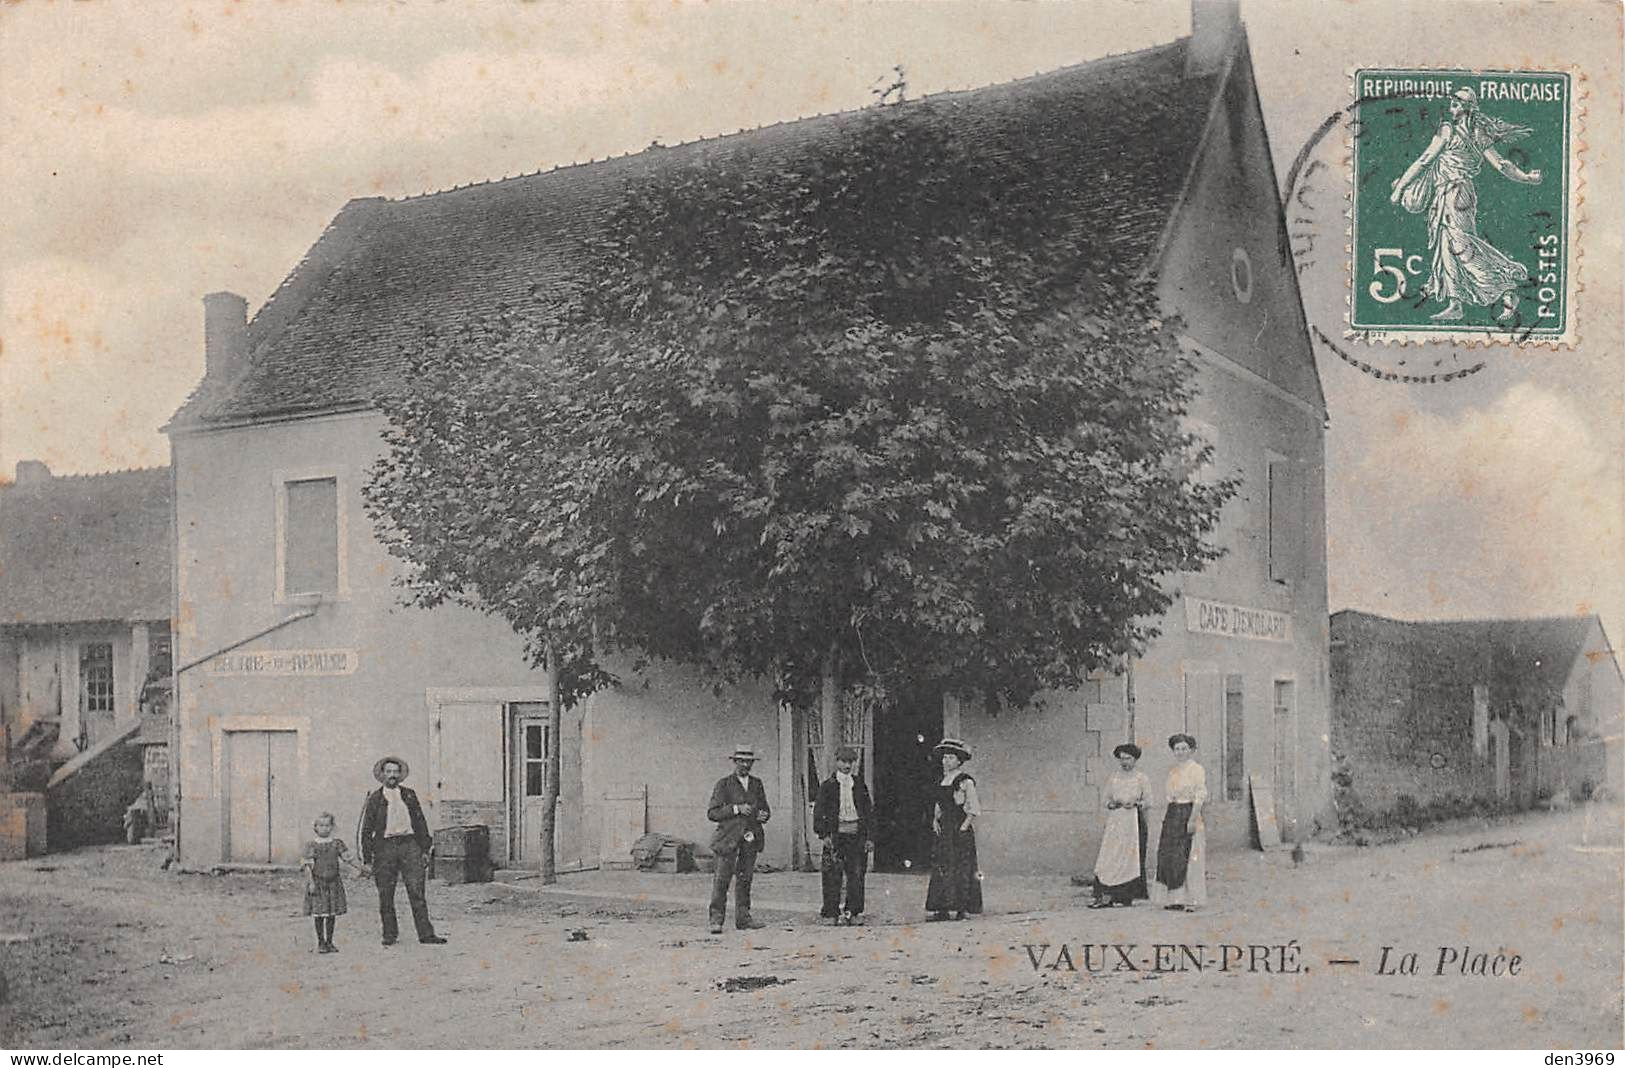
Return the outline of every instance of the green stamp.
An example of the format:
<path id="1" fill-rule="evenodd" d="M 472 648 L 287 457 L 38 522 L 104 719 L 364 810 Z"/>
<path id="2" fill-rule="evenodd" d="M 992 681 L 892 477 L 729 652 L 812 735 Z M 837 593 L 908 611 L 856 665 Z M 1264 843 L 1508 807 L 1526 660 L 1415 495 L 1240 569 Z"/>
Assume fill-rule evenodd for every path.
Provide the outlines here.
<path id="1" fill-rule="evenodd" d="M 1369 69 L 1355 72 L 1352 142 L 1351 266 L 1349 308 L 1351 336 L 1374 341 L 1573 343 L 1575 86 L 1569 72 Z"/>

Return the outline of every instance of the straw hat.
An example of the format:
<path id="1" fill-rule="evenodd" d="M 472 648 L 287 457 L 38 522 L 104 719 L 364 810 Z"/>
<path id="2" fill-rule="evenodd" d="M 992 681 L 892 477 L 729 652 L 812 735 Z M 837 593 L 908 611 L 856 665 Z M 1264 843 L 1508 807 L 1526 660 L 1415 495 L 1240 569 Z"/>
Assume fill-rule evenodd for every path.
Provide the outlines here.
<path id="1" fill-rule="evenodd" d="M 404 781 L 409 775 L 409 765 L 405 760 L 397 756 L 386 756 L 381 758 L 374 764 L 372 772 L 375 779 L 381 783 L 384 781 L 383 768 L 386 763 L 395 763 L 399 765 L 401 770 L 400 780 Z"/>

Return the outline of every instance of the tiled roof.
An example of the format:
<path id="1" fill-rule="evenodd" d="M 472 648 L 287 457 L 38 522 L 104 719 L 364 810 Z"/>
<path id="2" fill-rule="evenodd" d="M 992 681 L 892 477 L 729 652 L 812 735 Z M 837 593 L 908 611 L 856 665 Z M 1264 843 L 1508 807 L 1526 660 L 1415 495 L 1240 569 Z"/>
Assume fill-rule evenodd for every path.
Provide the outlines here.
<path id="1" fill-rule="evenodd" d="M 764 166 L 782 166 L 813 144 L 836 143 L 852 134 L 861 113 L 848 112 L 791 122 L 668 148 L 658 146 L 633 155 L 396 201 L 375 198 L 350 202 L 249 325 L 250 370 L 235 382 L 204 382 L 176 415 L 176 425 L 362 406 L 394 382 L 405 362 L 402 351 L 431 328 L 441 332 L 485 318 L 498 309 L 554 299 L 577 276 L 579 252 L 627 181 L 706 153 L 732 153 Z M 1122 264 L 1137 268 L 1154 255 L 1198 148 L 1219 78 L 1185 76 L 1186 39 L 1171 44 L 985 88 L 931 96 L 932 110 L 996 158 L 1015 157 L 1041 144 L 1049 158 L 1073 161 L 1068 190 L 1046 190 L 1045 202 L 1065 204 L 1055 223 L 1111 248 Z"/>
<path id="2" fill-rule="evenodd" d="M 1405 622 L 1349 609 L 1332 615 L 1331 636 L 1334 642 L 1378 634 L 1383 641 L 1401 643 L 1408 647 L 1412 671 L 1433 685 L 1489 685 L 1494 675 L 1493 666 L 1561 690 L 1584 648 L 1589 632 L 1601 623 L 1596 615 L 1510 619 Z"/>
<path id="3" fill-rule="evenodd" d="M 0 489 L 0 625 L 19 623 L 39 624 L 105 620 L 156 621 L 170 618 L 171 590 L 170 520 L 173 506 L 170 467 L 160 467 L 92 475 L 52 477 Z"/>

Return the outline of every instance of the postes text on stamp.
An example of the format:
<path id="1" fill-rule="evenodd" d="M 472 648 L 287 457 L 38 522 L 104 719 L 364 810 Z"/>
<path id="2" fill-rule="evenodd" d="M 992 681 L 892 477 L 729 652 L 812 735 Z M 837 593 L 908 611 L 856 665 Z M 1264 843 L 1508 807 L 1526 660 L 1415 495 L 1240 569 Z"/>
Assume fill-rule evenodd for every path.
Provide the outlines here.
<path id="1" fill-rule="evenodd" d="M 1349 304 L 1350 336 L 1373 341 L 1571 343 L 1574 337 L 1573 181 L 1576 119 L 1572 75 L 1562 71 L 1503 71 L 1366 69 L 1355 72 L 1352 136 L 1351 266 Z"/>

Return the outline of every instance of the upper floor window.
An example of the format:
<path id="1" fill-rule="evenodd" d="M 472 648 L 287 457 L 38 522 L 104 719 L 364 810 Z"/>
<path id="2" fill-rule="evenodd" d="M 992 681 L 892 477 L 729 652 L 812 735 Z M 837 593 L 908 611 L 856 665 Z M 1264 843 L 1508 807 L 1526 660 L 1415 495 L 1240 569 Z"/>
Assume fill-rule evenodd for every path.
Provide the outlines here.
<path id="1" fill-rule="evenodd" d="M 337 477 L 287 479 L 279 485 L 278 532 L 278 598 L 315 594 L 334 596 L 346 593 L 342 553 L 342 518 L 339 505 L 339 486 Z"/>

